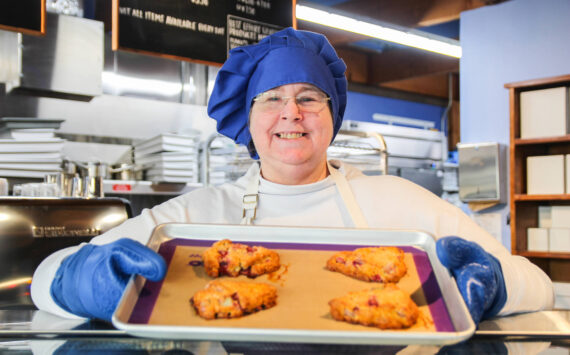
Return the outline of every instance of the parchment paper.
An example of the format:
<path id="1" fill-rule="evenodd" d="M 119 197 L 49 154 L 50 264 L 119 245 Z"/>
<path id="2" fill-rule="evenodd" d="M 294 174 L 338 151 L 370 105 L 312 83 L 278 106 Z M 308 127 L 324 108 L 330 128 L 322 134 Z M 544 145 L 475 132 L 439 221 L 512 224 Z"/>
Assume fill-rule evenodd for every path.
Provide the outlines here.
<path id="1" fill-rule="evenodd" d="M 331 250 L 330 246 L 323 246 L 323 250 L 318 250 L 319 246 L 312 245 L 305 247 L 301 244 L 288 245 L 277 249 L 269 243 L 255 243 L 271 248 L 279 253 L 282 267 L 273 273 L 252 279 L 242 276 L 235 279 L 251 282 L 265 282 L 278 288 L 278 299 L 275 307 L 235 319 L 223 319 L 207 320 L 200 318 L 194 310 L 189 301 L 193 294 L 213 279 L 206 274 L 201 262 L 201 254 L 208 246 L 192 245 L 192 240 L 179 240 L 173 239 L 159 249 L 159 253 L 163 254 L 169 266 L 165 279 L 158 283 L 147 282 L 133 311 L 130 322 L 158 325 L 174 325 L 189 326 L 292 329 L 369 331 L 374 328 L 337 321 L 330 316 L 328 302 L 333 298 L 341 296 L 349 292 L 372 288 L 377 284 L 354 279 L 339 273 L 326 270 L 326 261 L 339 250 L 351 250 L 355 247 L 336 246 Z M 433 306 L 437 297 L 439 290 L 429 289 L 427 298 L 423 288 L 427 284 L 425 275 L 422 286 L 414 258 L 426 252 L 410 246 L 401 248 L 405 251 L 405 262 L 409 271 L 398 283 L 399 287 L 410 294 L 420 309 L 420 316 L 416 325 L 403 331 L 422 331 L 431 332 L 451 329 L 440 329 L 442 316 L 449 322 L 444 328 L 449 328 L 450 320 L 446 309 Z M 439 311 L 435 318 L 431 313 L 435 310 Z M 422 275 L 430 274 L 423 270 Z M 422 267 L 427 266 L 422 261 Z"/>

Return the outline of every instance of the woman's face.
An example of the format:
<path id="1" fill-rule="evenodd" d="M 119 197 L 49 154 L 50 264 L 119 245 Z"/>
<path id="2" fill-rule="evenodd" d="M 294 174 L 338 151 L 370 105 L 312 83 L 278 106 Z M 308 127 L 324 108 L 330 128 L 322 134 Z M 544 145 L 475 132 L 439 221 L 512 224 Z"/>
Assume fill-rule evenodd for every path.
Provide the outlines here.
<path id="1" fill-rule="evenodd" d="M 328 99 L 322 91 L 313 85 L 301 83 L 283 85 L 268 91 L 260 95 L 255 99 L 251 109 L 250 122 L 250 130 L 256 150 L 259 154 L 263 176 L 271 181 L 290 184 L 299 183 L 289 179 L 291 174 L 305 174 L 314 175 L 321 172 L 324 167 L 326 177 L 326 152 L 333 135 L 333 122 Z"/>

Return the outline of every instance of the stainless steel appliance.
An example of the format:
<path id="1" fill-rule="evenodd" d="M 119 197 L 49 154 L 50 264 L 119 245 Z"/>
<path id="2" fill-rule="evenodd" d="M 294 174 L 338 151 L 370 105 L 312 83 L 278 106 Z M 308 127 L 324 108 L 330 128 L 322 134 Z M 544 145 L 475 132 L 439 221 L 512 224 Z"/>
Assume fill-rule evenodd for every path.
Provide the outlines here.
<path id="1" fill-rule="evenodd" d="M 71 198 L 0 198 L 0 309 L 21 309 L 34 308 L 30 297 L 29 288 L 34 270 L 44 258 L 59 249 L 89 241 L 93 237 L 101 234 L 128 219 L 131 215 L 130 201 L 120 198 L 78 199 Z"/>
<path id="2" fill-rule="evenodd" d="M 48 13 L 46 19 L 46 34 L 42 37 L 18 34 L 14 32 L 0 31 L 0 82 L 6 83 L 6 92 L 10 92 L 14 89 L 23 93 L 30 92 L 36 94 L 86 101 L 102 94 L 102 77 L 104 57 L 104 26 L 102 22 L 77 17 L 60 15 Z"/>
<path id="3" fill-rule="evenodd" d="M 506 147 L 496 142 L 490 142 L 488 143 L 473 143 L 469 144 L 461 143 L 457 144 L 459 159 L 459 196 L 462 202 L 491 202 L 506 203 Z"/>

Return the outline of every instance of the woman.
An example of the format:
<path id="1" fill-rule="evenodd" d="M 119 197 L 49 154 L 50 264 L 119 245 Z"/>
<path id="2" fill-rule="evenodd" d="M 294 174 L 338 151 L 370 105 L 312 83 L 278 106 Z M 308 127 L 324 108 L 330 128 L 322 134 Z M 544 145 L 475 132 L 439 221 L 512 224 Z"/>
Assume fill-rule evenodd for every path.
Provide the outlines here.
<path id="1" fill-rule="evenodd" d="M 453 274 L 476 324 L 484 317 L 548 308 L 554 305 L 552 283 L 541 270 L 522 257 L 512 256 L 502 245 L 459 210 L 422 188 L 406 180 L 392 176 L 369 177 L 347 164 L 326 160 L 326 149 L 340 128 L 345 107 L 347 83 L 344 74 L 346 67 L 324 36 L 289 28 L 267 37 L 258 44 L 234 49 L 218 75 L 208 108 L 209 115 L 217 120 L 219 132 L 248 147 L 252 156 L 259 159 L 238 182 L 193 191 L 151 209 L 94 239 L 88 244 L 58 251 L 46 259 L 34 274 L 32 296 L 38 308 L 67 317 L 79 316 L 109 320 L 130 275 L 140 274 L 152 280 L 164 278 L 166 266 L 158 255 L 144 246 L 156 225 L 165 222 L 278 225 L 375 228 L 398 228 L 424 230 L 436 236 L 438 257 Z"/>

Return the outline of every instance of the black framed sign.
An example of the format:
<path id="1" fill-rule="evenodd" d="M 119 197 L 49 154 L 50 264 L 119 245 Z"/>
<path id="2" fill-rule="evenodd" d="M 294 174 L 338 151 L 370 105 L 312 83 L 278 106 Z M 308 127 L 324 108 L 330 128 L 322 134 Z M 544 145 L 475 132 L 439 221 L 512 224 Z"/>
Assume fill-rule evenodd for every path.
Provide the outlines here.
<path id="1" fill-rule="evenodd" d="M 264 37 L 286 27 L 295 26 L 294 19 L 295 0 L 126 0 L 113 0 L 113 49 L 129 50 L 178 59 L 214 64 L 220 64 L 224 62 L 230 49 L 238 46 L 255 43 Z"/>
<path id="2" fill-rule="evenodd" d="M 0 0 L 0 29 L 34 35 L 45 35 L 46 4 L 46 0 Z"/>

